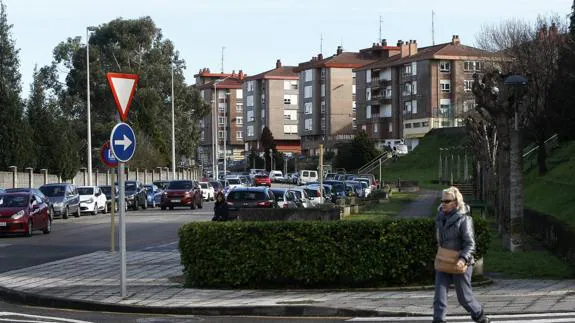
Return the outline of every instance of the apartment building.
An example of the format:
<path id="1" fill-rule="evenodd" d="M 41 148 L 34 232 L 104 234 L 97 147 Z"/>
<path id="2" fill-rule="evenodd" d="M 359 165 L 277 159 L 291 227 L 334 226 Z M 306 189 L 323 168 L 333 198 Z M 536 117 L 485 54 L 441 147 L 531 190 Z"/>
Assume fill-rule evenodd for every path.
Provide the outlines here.
<path id="1" fill-rule="evenodd" d="M 484 62 L 494 57 L 492 53 L 461 44 L 459 36 L 454 34 L 451 42 L 419 48 L 415 40 L 397 42 L 396 50 L 390 51 L 389 56 L 354 70 L 357 78 L 356 114 L 358 127 L 366 131 L 371 138 L 375 140 L 380 148 L 384 145 L 396 143 L 403 140 L 409 149 L 413 149 L 424 135 L 433 128 L 462 126 L 462 116 L 476 105 L 471 90 L 474 73 L 479 73 L 483 70 Z"/>
<path id="2" fill-rule="evenodd" d="M 299 99 L 298 131 L 301 141 L 302 155 L 319 155 L 319 145 L 323 144 L 327 151 L 337 151 L 336 143 L 353 140 L 355 128 L 355 74 L 352 70 L 373 62 L 377 59 L 385 56 L 385 48 L 373 45 L 375 46 L 355 52 L 344 52 L 342 47 L 338 46 L 336 54 L 326 58 L 321 54 L 315 56 L 309 61 L 301 63 L 293 70 L 299 74 Z"/>
<path id="3" fill-rule="evenodd" d="M 242 160 L 244 156 L 243 102 L 243 98 L 242 83 L 245 77 L 242 71 L 229 73 L 211 73 L 208 68 L 204 68 L 195 75 L 196 81 L 195 87 L 199 90 L 201 96 L 205 102 L 211 105 L 211 113 L 199 121 L 200 137 L 200 143 L 198 149 L 198 158 L 202 165 L 212 165 L 214 156 L 217 156 L 218 161 L 223 161 L 224 155 L 224 149 L 227 160 Z M 218 147 L 218 151 L 214 152 L 215 142 L 214 133 L 217 137 Z"/>
<path id="4" fill-rule="evenodd" d="M 260 141 L 262 129 L 267 126 L 274 137 L 277 150 L 286 153 L 301 153 L 300 140 L 298 134 L 298 74 L 294 72 L 294 66 L 282 66 L 281 60 L 277 59 L 275 68 L 259 74 L 245 78 L 243 88 L 244 106 L 245 106 L 243 118 L 245 133 L 246 151 L 258 151 L 262 149 Z"/>

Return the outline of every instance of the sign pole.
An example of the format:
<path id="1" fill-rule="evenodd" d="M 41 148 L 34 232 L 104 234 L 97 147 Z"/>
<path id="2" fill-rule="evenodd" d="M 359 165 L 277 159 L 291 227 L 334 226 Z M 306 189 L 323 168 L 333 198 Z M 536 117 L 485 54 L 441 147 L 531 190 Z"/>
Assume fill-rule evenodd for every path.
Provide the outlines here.
<path id="1" fill-rule="evenodd" d="M 119 188 L 119 213 L 120 235 L 119 239 L 120 245 L 120 267 L 121 273 L 120 277 L 121 293 L 121 297 L 125 298 L 127 294 L 126 279 L 126 246 L 125 223 L 125 187 L 124 162 L 119 162 L 118 166 Z"/>
<path id="2" fill-rule="evenodd" d="M 110 237 L 111 241 L 111 252 L 115 252 L 115 214 L 116 204 L 115 200 L 116 196 L 115 189 L 116 188 L 115 183 L 115 177 L 116 169 L 113 169 L 111 173 L 111 183 L 112 181 L 111 190 L 111 233 Z"/>

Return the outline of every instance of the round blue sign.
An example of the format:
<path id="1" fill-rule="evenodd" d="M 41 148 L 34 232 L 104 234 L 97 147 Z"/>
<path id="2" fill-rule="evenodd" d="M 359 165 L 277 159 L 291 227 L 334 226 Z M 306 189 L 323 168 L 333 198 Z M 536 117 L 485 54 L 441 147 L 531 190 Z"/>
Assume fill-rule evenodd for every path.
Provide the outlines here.
<path id="1" fill-rule="evenodd" d="M 111 150 L 109 142 L 105 142 L 102 148 L 100 152 L 101 161 L 109 167 L 116 167 L 118 164 L 118 162 Z"/>
<path id="2" fill-rule="evenodd" d="M 113 129 L 111 133 L 110 139 L 110 143 L 111 151 L 118 161 L 122 162 L 126 162 L 132 158 L 135 152 L 136 144 L 136 140 L 134 132 L 132 128 L 128 124 L 124 123 L 118 123 Z"/>

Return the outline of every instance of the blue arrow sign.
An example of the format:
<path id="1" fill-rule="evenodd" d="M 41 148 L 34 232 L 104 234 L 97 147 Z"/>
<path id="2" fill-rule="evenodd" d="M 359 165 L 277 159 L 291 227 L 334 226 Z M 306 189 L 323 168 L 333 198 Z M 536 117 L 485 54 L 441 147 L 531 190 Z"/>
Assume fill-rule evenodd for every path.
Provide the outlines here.
<path id="1" fill-rule="evenodd" d="M 136 140 L 134 132 L 132 128 L 128 124 L 124 123 L 119 123 L 112 129 L 110 140 L 110 144 L 112 152 L 118 161 L 122 162 L 126 162 L 132 158 L 135 152 L 136 144 Z"/>

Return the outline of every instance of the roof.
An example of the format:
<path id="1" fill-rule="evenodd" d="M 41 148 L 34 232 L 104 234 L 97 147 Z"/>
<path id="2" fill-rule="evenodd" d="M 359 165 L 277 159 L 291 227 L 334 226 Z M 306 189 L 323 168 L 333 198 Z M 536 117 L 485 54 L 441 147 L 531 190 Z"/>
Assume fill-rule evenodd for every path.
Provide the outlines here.
<path id="1" fill-rule="evenodd" d="M 368 57 L 360 53 L 356 52 L 342 52 L 342 53 L 331 56 L 324 59 L 313 59 L 309 61 L 302 63 L 298 64 L 298 67 L 295 68 L 295 72 L 299 72 L 307 69 L 316 68 L 358 68 L 365 65 L 376 61 L 376 59 Z"/>
<path id="2" fill-rule="evenodd" d="M 256 75 L 251 76 L 246 78 L 246 81 L 262 79 L 283 79 L 292 80 L 290 79 L 296 80 L 299 78 L 297 73 L 294 71 L 296 67 L 294 66 L 281 66 L 281 67 L 269 70 Z"/>
<path id="3" fill-rule="evenodd" d="M 399 54 L 383 59 L 371 63 L 358 68 L 355 70 L 362 70 L 400 65 L 412 62 L 433 59 L 442 59 L 451 60 L 465 57 L 468 58 L 484 58 L 495 57 L 496 54 L 477 48 L 460 44 L 454 44 L 451 42 L 431 46 L 418 48 L 416 54 L 409 56 L 403 57 Z"/>
<path id="4" fill-rule="evenodd" d="M 215 83 L 217 89 L 241 89 L 242 87 L 242 82 L 240 79 L 236 78 L 229 78 L 227 79 L 222 80 L 224 81 L 216 80 L 202 84 L 197 86 L 198 89 L 213 89 Z"/>

